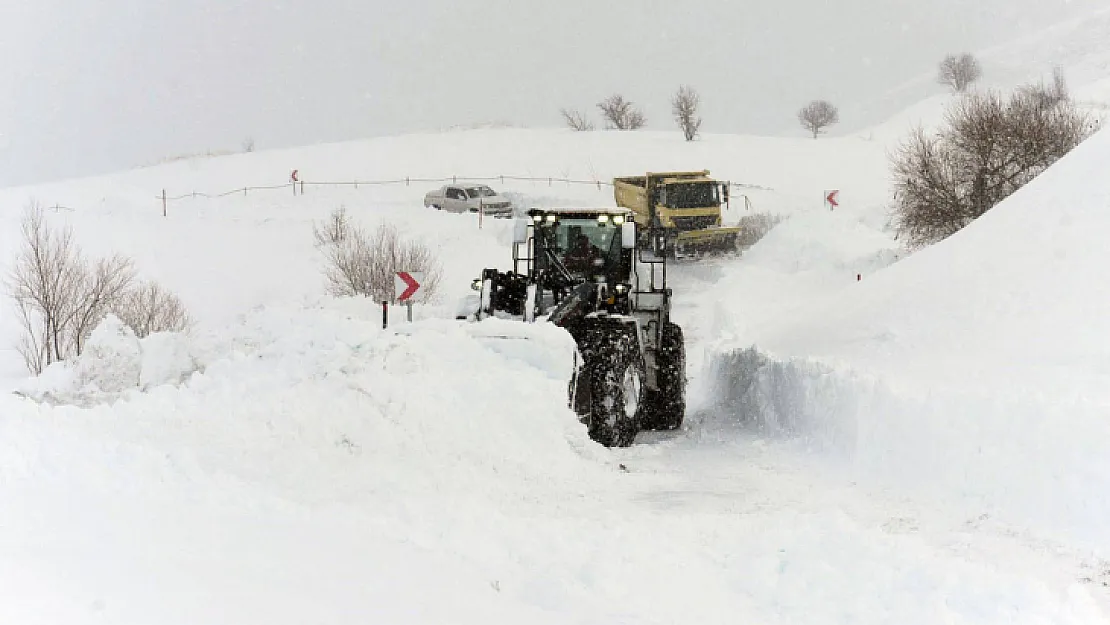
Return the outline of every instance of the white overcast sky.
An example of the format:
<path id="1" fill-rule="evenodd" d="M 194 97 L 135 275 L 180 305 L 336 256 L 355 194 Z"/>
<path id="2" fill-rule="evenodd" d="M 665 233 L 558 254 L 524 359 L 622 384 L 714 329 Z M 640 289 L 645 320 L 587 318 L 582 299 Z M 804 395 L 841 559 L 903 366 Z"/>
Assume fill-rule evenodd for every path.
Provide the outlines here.
<path id="1" fill-rule="evenodd" d="M 617 90 L 645 108 L 649 128 L 672 128 L 667 99 L 680 82 L 692 84 L 703 96 L 704 131 L 797 135 L 794 111 L 809 98 L 826 97 L 842 105 L 842 130 L 869 124 L 896 110 L 871 109 L 870 117 L 852 112 L 905 80 L 931 71 L 943 53 L 978 48 L 1106 4 L 1109 0 L 569 0 L 472 0 L 0 0 L 0 86 L 0 186 L 113 171 L 188 152 L 238 148 L 245 136 L 253 136 L 259 149 L 490 122 L 557 127 L 560 106 L 587 107 Z"/>

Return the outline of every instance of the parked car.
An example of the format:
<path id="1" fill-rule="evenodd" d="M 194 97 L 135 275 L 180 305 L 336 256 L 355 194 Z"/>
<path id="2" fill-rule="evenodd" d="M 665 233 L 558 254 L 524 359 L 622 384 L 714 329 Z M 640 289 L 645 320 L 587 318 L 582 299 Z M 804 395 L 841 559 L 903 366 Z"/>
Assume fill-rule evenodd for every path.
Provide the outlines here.
<path id="1" fill-rule="evenodd" d="M 424 200 L 424 206 L 452 212 L 478 212 L 480 206 L 484 214 L 497 217 L 513 217 L 513 206 L 509 199 L 500 195 L 488 186 L 482 185 L 448 184 L 436 190 L 431 191 L 426 194 Z"/>

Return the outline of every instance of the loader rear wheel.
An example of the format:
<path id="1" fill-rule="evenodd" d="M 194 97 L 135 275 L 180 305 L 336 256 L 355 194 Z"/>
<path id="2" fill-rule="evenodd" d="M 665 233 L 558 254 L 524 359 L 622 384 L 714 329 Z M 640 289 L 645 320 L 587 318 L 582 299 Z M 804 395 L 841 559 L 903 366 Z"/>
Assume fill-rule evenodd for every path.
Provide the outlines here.
<path id="1" fill-rule="evenodd" d="M 632 444 L 640 428 L 640 421 L 646 398 L 643 361 L 627 334 L 621 334 L 606 340 L 604 345 L 599 346 L 596 357 L 583 369 L 589 388 L 590 413 L 587 422 L 589 436 L 595 441 L 607 447 L 626 447 Z"/>
<path id="2" fill-rule="evenodd" d="M 663 327 L 657 363 L 658 369 L 656 373 L 658 390 L 648 390 L 642 428 L 654 430 L 677 430 L 683 423 L 686 405 L 685 398 L 686 382 L 684 336 L 681 327 L 672 322 L 667 322 Z"/>

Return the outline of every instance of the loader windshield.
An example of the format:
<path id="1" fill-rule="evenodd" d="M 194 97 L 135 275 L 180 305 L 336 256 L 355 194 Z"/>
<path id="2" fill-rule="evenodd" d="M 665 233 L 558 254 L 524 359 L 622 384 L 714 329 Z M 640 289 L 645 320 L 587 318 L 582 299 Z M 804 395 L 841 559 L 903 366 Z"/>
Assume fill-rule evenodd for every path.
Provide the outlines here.
<path id="1" fill-rule="evenodd" d="M 689 208 L 701 208 L 717 206 L 720 204 L 719 185 L 714 182 L 692 182 L 690 183 L 675 183 L 666 185 L 664 194 L 663 203 L 665 207 L 678 209 Z"/>
<path id="2" fill-rule="evenodd" d="M 562 218 L 554 225 L 545 224 L 538 227 L 537 232 L 542 239 L 542 244 L 552 251 L 574 277 L 590 280 L 595 276 L 608 276 L 615 273 L 620 263 L 620 227 L 611 222 L 601 223 L 595 218 Z M 538 257 L 537 262 L 544 264 Z"/>

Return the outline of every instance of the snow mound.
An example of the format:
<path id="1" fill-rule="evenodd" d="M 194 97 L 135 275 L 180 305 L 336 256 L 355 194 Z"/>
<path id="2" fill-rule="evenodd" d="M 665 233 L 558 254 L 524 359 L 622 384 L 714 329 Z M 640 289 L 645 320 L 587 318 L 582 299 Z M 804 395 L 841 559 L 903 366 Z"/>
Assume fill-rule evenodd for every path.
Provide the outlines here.
<path id="1" fill-rule="evenodd" d="M 40 401 L 59 404 L 71 404 L 84 406 L 115 400 L 133 391 L 149 390 L 164 384 L 179 384 L 200 367 L 190 353 L 186 336 L 176 333 L 156 333 L 141 339 L 115 315 L 109 314 L 91 332 L 80 355 L 70 360 L 52 364 L 38 377 L 24 380 L 15 390 L 19 394 Z"/>
<path id="2" fill-rule="evenodd" d="M 526 474 L 577 473 L 585 459 L 601 453 L 567 405 L 566 394 L 576 347 L 568 333 L 549 323 L 528 324 L 492 319 L 477 324 L 435 319 L 381 328 L 380 318 L 357 316 L 343 306 L 310 309 L 266 309 L 252 312 L 231 328 L 184 337 L 152 336 L 140 341 L 111 316 L 97 328 L 87 350 L 62 374 L 43 377 L 41 385 L 22 394 L 51 403 L 73 403 L 87 408 L 83 421 L 112 432 L 114 436 L 203 458 L 238 457 L 234 470 L 243 478 L 265 484 L 274 480 L 309 498 L 368 487 L 435 488 L 490 479 L 527 490 Z M 226 462 L 220 461 L 209 468 L 226 472 Z M 445 464 L 455 470 L 440 474 Z"/>
<path id="3" fill-rule="evenodd" d="M 871 273 L 896 261 L 901 249 L 889 236 L 870 227 L 851 215 L 814 211 L 791 216 L 773 228 L 744 254 L 744 262 L 788 273 L 819 271 Z"/>

